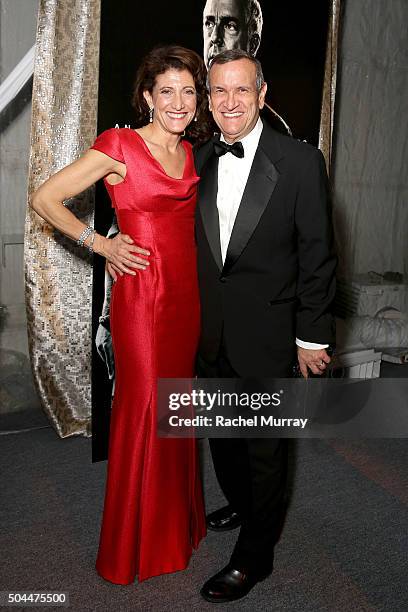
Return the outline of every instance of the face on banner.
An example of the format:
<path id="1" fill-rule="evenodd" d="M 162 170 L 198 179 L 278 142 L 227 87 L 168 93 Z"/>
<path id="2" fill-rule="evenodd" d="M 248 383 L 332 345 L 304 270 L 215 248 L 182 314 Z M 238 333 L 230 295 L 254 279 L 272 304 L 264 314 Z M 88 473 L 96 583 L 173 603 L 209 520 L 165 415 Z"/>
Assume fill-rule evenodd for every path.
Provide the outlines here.
<path id="1" fill-rule="evenodd" d="M 207 67 L 212 58 L 219 53 L 226 50 L 241 49 L 255 55 L 260 45 L 262 24 L 262 13 L 258 0 L 207 0 L 203 13 L 203 57 Z"/>

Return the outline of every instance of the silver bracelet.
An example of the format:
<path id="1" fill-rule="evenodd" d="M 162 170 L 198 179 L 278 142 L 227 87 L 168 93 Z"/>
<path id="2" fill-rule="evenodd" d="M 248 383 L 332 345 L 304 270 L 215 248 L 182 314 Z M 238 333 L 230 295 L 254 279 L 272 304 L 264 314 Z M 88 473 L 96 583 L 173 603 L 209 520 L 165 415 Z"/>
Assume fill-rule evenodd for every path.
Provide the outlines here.
<path id="1" fill-rule="evenodd" d="M 88 246 L 88 249 L 91 254 L 93 253 L 93 247 L 96 234 L 96 232 L 93 228 L 92 232 L 90 242 Z"/>
<path id="2" fill-rule="evenodd" d="M 79 237 L 77 241 L 77 244 L 82 247 L 83 246 L 86 239 L 90 234 L 93 230 L 94 231 L 92 227 L 91 226 L 87 226 L 83 231 Z"/>

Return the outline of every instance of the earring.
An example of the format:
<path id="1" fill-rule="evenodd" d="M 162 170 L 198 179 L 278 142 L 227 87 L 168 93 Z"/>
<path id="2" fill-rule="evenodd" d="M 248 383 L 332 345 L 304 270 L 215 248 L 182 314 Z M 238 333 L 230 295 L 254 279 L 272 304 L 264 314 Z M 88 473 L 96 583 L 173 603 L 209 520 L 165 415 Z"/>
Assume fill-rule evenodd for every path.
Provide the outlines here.
<path id="1" fill-rule="evenodd" d="M 197 122 L 197 116 L 194 117 L 194 122 Z"/>
<path id="2" fill-rule="evenodd" d="M 149 109 L 149 122 L 152 123 L 153 119 L 154 108 L 153 107 Z"/>

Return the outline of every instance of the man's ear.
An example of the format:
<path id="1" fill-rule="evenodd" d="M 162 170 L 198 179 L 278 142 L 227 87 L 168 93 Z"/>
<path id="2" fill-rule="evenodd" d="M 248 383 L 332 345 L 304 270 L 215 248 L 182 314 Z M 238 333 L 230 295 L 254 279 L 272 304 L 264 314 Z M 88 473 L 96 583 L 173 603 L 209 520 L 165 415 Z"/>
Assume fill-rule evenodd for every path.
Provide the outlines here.
<path id="1" fill-rule="evenodd" d="M 209 111 L 212 112 L 211 98 L 209 93 L 208 95 L 208 101 Z"/>
<path id="2" fill-rule="evenodd" d="M 262 109 L 264 106 L 265 102 L 265 98 L 267 90 L 267 84 L 268 83 L 264 82 L 261 88 L 259 95 L 259 109 Z"/>
<path id="3" fill-rule="evenodd" d="M 258 33 L 254 33 L 251 37 L 249 44 L 249 53 L 253 56 L 255 56 L 259 48 L 261 40 L 259 35 Z"/>

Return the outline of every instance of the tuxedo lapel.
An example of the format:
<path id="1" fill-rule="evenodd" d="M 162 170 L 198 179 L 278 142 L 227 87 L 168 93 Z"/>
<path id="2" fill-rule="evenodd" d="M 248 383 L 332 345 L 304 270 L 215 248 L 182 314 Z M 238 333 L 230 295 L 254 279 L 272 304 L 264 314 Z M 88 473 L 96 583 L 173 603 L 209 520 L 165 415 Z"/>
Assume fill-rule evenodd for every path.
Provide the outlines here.
<path id="1" fill-rule="evenodd" d="M 281 157 L 280 151 L 273 148 L 267 153 L 268 147 L 264 147 L 272 137 L 265 123 L 263 131 L 254 159 L 248 179 L 234 224 L 226 256 L 223 272 L 228 272 L 242 253 L 257 225 L 271 197 L 279 178 L 279 174 L 271 159 L 277 160 Z"/>
<path id="2" fill-rule="evenodd" d="M 220 270 L 222 269 L 222 259 L 220 243 L 220 236 L 219 221 L 217 205 L 218 165 L 218 158 L 213 152 L 209 157 L 204 166 L 201 173 L 201 179 L 199 185 L 199 195 L 198 200 L 199 208 L 205 231 L 213 256 Z"/>

